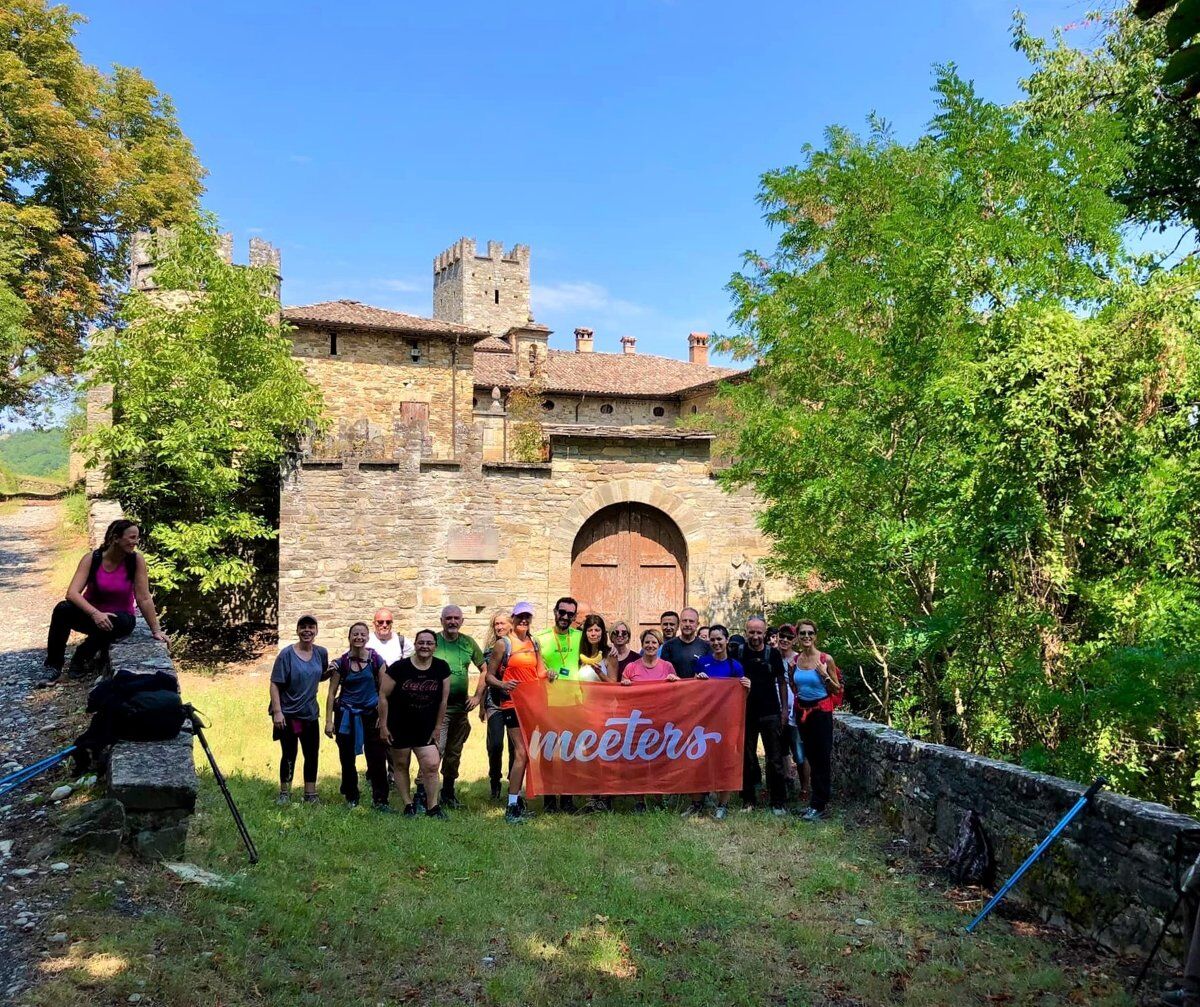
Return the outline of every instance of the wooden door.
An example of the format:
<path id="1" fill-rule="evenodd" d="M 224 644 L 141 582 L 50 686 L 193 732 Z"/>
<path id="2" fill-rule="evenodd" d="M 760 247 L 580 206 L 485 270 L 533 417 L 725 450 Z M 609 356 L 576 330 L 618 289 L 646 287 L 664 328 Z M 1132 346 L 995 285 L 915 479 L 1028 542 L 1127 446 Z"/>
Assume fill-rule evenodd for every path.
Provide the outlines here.
<path id="1" fill-rule="evenodd" d="M 680 610 L 686 602 L 686 546 L 676 525 L 662 512 L 642 504 L 616 504 L 598 511 L 581 529 L 574 543 L 571 587 L 572 595 L 602 615 L 609 626 L 618 619 L 628 620 L 636 637 L 643 628 L 658 627 L 661 612 L 668 609 Z"/>

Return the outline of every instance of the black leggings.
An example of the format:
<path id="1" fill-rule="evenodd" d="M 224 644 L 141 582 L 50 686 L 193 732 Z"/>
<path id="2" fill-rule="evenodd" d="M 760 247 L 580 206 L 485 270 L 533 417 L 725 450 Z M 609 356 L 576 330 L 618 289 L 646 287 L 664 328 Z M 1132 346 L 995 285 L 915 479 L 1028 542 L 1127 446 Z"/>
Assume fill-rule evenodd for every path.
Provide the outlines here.
<path id="1" fill-rule="evenodd" d="M 316 782 L 318 773 L 318 756 L 320 740 L 320 732 L 317 720 L 303 720 L 301 732 L 298 736 L 292 728 L 292 718 L 288 717 L 283 729 L 276 729 L 275 734 L 281 745 L 281 756 L 279 770 L 281 786 L 290 786 L 293 779 L 298 745 L 303 754 L 303 779 L 306 784 Z"/>
<path id="2" fill-rule="evenodd" d="M 373 804 L 387 804 L 389 793 L 389 770 L 388 747 L 379 737 L 376 713 L 370 712 L 362 716 L 364 751 L 366 762 L 366 776 L 371 789 Z M 359 801 L 360 791 L 353 731 L 349 733 L 335 735 L 341 770 L 341 784 L 340 791 L 347 800 Z M 306 751 L 306 777 L 307 773 L 307 755 Z"/>
<path id="3" fill-rule="evenodd" d="M 796 718 L 803 745 L 805 760 L 811 767 L 811 808 L 823 812 L 831 799 L 831 761 L 833 738 L 833 712 L 810 707 L 807 711 L 798 703 L 796 711 Z"/>
<path id="4" fill-rule="evenodd" d="M 489 778 L 493 787 L 499 787 L 502 779 L 502 760 L 507 732 L 504 722 L 503 710 L 490 709 L 487 718 L 487 750 L 489 765 Z M 508 769 L 511 774 L 514 755 L 514 748 L 510 739 L 508 745 Z"/>
<path id="5" fill-rule="evenodd" d="M 46 665 L 59 671 L 63 669 L 66 646 L 72 630 L 85 634 L 87 638 L 77 648 L 74 660 L 80 663 L 74 667 L 80 667 L 99 652 L 105 652 L 112 643 L 129 635 L 135 627 L 135 616 L 129 613 L 110 614 L 111 630 L 101 630 L 86 612 L 71 601 L 65 600 L 58 603 L 53 610 L 48 635 Z"/>

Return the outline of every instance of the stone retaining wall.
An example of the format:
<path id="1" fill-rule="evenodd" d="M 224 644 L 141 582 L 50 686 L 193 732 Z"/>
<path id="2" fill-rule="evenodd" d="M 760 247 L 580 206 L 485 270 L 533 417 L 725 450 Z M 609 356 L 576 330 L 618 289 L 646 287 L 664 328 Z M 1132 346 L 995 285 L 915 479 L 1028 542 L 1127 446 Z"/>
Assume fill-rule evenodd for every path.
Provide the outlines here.
<path id="1" fill-rule="evenodd" d="M 944 746 L 918 742 L 897 731 L 854 716 L 838 714 L 835 728 L 834 761 L 835 795 L 868 801 L 888 823 L 911 841 L 944 853 L 953 846 L 964 811 L 979 811 L 996 852 L 998 885 L 1013 872 L 1086 790 L 1085 786 Z M 1163 806 L 1102 791 L 1006 897 L 1036 912 L 1046 920 L 1091 937 L 1116 951 L 1143 954 L 1149 950 L 1176 898 L 1176 869 L 1185 869 L 1200 847 L 1200 822 Z"/>
<path id="2" fill-rule="evenodd" d="M 163 742 L 122 742 L 114 746 L 106 777 L 107 795 L 121 802 L 124 809 L 124 838 L 138 855 L 148 859 L 167 858 L 176 859 L 183 855 L 189 820 L 195 805 L 198 783 L 193 757 L 193 738 L 186 721 L 185 728 L 174 740 Z M 165 645 L 152 639 L 145 623 L 140 618 L 132 635 L 111 647 L 113 669 L 123 668 L 144 673 L 164 671 L 176 673 Z"/>

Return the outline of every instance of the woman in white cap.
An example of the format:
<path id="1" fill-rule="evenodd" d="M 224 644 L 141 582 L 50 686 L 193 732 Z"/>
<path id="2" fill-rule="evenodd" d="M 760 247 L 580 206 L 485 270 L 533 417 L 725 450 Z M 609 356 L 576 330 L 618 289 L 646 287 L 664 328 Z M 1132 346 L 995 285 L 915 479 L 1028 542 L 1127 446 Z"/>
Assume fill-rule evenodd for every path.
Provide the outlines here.
<path id="1" fill-rule="evenodd" d="M 528 754 L 520 729 L 511 693 L 522 684 L 547 678 L 548 674 L 537 643 L 530 632 L 534 608 L 529 602 L 518 602 L 512 610 L 512 633 L 497 640 L 489 657 L 486 676 L 488 684 L 504 694 L 500 705 L 511 748 L 514 754 L 509 776 L 508 797 L 505 819 L 509 824 L 518 824 L 533 816 L 524 806 L 523 787 Z"/>

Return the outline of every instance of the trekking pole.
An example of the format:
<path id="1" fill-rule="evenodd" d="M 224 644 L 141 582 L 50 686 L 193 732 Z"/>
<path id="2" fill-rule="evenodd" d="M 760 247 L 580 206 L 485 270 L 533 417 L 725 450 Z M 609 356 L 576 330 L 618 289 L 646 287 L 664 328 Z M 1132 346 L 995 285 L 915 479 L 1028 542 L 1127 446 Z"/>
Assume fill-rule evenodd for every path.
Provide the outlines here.
<path id="1" fill-rule="evenodd" d="M 21 769 L 17 770 L 0 780 L 0 798 L 6 795 L 62 761 L 76 750 L 76 746 L 72 745 L 59 752 Z"/>
<path id="2" fill-rule="evenodd" d="M 1167 933 L 1189 890 L 1180 882 L 1187 881 L 1187 877 L 1180 878 L 1179 864 L 1182 858 L 1183 846 L 1186 838 L 1196 839 L 1200 834 L 1195 831 L 1177 833 L 1175 837 L 1176 886 L 1178 893 L 1177 898 L 1170 911 L 1164 919 L 1161 929 L 1140 971 L 1133 987 L 1134 994 L 1138 991 L 1145 979 Z"/>
<path id="3" fill-rule="evenodd" d="M 1078 814 L 1108 781 L 1102 777 L 1097 777 L 1089 788 L 1045 838 L 989 901 L 978 915 L 966 928 L 967 933 L 972 932 L 993 910 L 1003 899 L 1007 893 L 1064 830 Z"/>
<path id="4" fill-rule="evenodd" d="M 199 741 L 207 757 L 218 785 L 222 792 L 233 817 L 241 838 L 247 850 L 251 865 L 257 863 L 259 858 L 257 850 L 243 819 L 235 803 L 226 781 L 217 764 L 203 731 L 204 725 L 194 707 L 187 703 L 184 708 L 191 720 L 194 735 Z"/>

